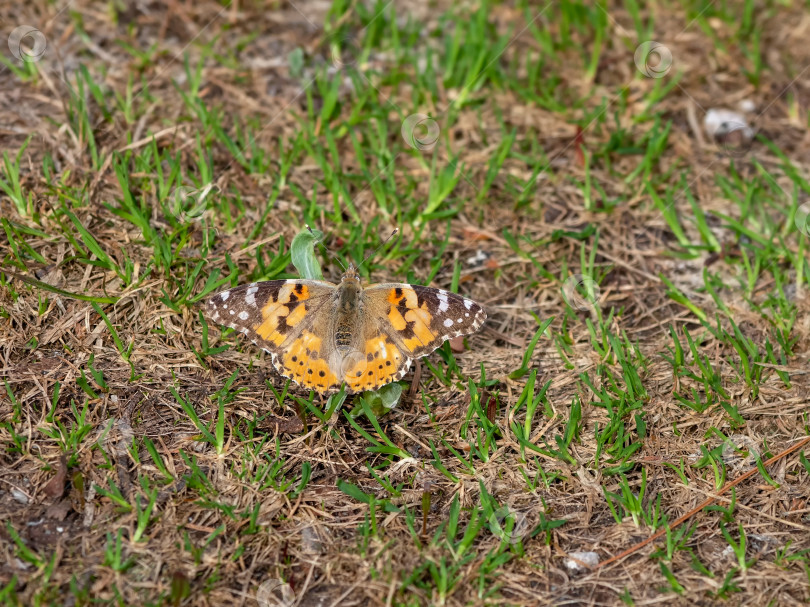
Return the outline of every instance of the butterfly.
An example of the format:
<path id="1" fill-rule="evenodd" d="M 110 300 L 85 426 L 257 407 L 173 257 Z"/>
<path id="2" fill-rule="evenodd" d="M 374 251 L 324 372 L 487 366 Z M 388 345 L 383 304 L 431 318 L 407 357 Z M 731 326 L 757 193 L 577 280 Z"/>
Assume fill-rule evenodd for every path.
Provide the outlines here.
<path id="1" fill-rule="evenodd" d="M 345 383 L 348 394 L 371 390 L 404 378 L 413 359 L 427 355 L 451 338 L 476 332 L 488 317 L 483 307 L 474 301 L 444 290 L 402 283 L 382 283 L 362 287 L 356 267 L 350 263 L 339 284 L 317 280 L 294 279 L 257 282 L 223 291 L 206 300 L 207 315 L 214 321 L 242 333 L 270 354 L 273 366 L 279 373 L 306 388 L 324 394 L 337 391 Z"/>

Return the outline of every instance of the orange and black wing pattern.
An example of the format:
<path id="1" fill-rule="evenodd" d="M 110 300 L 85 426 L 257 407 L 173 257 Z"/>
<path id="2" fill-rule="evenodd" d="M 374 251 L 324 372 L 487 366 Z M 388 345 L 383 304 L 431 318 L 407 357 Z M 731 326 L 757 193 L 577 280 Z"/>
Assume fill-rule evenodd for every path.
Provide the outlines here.
<path id="1" fill-rule="evenodd" d="M 342 379 L 331 370 L 327 358 L 329 350 L 325 333 L 330 307 L 336 287 L 331 283 L 309 280 L 279 280 L 248 284 L 219 293 L 209 298 L 206 303 L 208 315 L 213 320 L 242 333 L 270 354 L 273 365 L 280 374 L 307 388 L 322 392 L 339 390 Z"/>
<path id="2" fill-rule="evenodd" d="M 486 313 L 483 307 L 474 301 L 444 290 L 401 283 L 386 283 L 368 286 L 364 292 L 375 326 L 368 331 L 365 342 L 365 362 L 346 374 L 344 378 L 347 384 L 356 390 L 371 389 L 401 379 L 407 372 L 413 359 L 424 356 L 432 352 L 448 339 L 477 332 L 486 319 Z"/>

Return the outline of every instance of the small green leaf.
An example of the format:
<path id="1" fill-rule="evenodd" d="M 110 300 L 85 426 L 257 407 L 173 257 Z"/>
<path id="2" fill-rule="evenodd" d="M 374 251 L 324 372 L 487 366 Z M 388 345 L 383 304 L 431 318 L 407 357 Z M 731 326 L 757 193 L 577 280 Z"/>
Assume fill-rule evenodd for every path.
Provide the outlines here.
<path id="1" fill-rule="evenodd" d="M 395 382 L 386 385 L 376 390 L 370 390 L 363 392 L 361 397 L 374 416 L 379 417 L 386 414 L 398 404 L 402 393 L 402 387 L 400 383 Z M 348 415 L 355 419 L 362 416 L 366 413 L 361 403 L 356 403 Z"/>
<path id="2" fill-rule="evenodd" d="M 337 483 L 338 489 L 355 500 L 364 503 L 370 503 L 373 499 L 373 495 L 364 493 L 360 488 L 347 481 L 338 478 Z"/>
<path id="3" fill-rule="evenodd" d="M 289 70 L 292 77 L 297 79 L 302 77 L 305 65 L 303 50 L 299 46 L 288 54 Z"/>
<path id="4" fill-rule="evenodd" d="M 323 235 L 320 231 L 305 229 L 298 233 L 294 238 L 291 244 L 291 261 L 302 278 L 313 280 L 323 280 L 323 276 L 320 265 L 315 254 L 315 245 Z"/>
<path id="5" fill-rule="evenodd" d="M 386 385 L 373 392 L 366 392 L 367 401 L 370 405 L 373 412 L 378 417 L 388 412 L 398 404 L 402 393 L 402 388 L 401 384 L 395 382 Z"/>
<path id="6" fill-rule="evenodd" d="M 336 411 L 342 406 L 346 399 L 347 394 L 343 388 L 338 392 L 330 395 L 325 408 L 326 414 L 325 421 L 328 421 L 334 413 Z"/>

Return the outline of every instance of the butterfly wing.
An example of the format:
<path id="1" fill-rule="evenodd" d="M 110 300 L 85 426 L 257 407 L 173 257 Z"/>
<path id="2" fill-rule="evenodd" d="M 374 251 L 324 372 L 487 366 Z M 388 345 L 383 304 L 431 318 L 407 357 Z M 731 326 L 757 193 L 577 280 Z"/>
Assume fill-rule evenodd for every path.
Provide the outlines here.
<path id="1" fill-rule="evenodd" d="M 273 365 L 280 374 L 307 388 L 322 392 L 338 389 L 342 380 L 330 369 L 325 353 L 331 348 L 321 342 L 327 334 L 328 322 L 336 291 L 336 285 L 324 281 L 304 280 L 278 280 L 248 284 L 219 293 L 206 300 L 207 313 L 212 320 L 242 333 L 260 347 L 270 353 Z"/>
<path id="2" fill-rule="evenodd" d="M 428 287 L 398 283 L 385 283 L 369 286 L 364 292 L 370 307 L 375 311 L 375 317 L 382 319 L 382 330 L 410 359 L 428 355 L 447 340 L 462 335 L 471 334 L 478 330 L 486 319 L 486 313 L 483 307 L 472 300 L 450 292 Z"/>
<path id="3" fill-rule="evenodd" d="M 400 379 L 408 372 L 412 359 L 411 354 L 404 349 L 387 320 L 383 316 L 387 311 L 382 305 L 384 301 L 378 303 L 373 295 L 370 299 L 365 297 L 365 313 L 360 323 L 361 335 L 355 340 L 356 346 L 342 357 L 341 374 L 349 394 L 375 389 Z"/>

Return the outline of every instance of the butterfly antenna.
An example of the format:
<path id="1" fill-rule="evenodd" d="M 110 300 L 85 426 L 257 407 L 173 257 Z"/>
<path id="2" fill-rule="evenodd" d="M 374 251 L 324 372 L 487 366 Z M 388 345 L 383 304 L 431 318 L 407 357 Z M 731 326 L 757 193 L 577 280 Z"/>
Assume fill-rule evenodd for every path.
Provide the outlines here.
<path id="1" fill-rule="evenodd" d="M 374 256 L 390 239 L 398 233 L 398 228 L 395 228 L 389 236 L 370 254 L 356 267 L 360 268 L 369 258 Z"/>
<path id="2" fill-rule="evenodd" d="M 341 261 L 336 255 L 332 254 L 319 238 L 318 239 L 311 227 L 307 224 L 304 224 L 318 244 L 323 248 L 324 252 L 338 263 L 345 272 L 346 268 Z"/>

